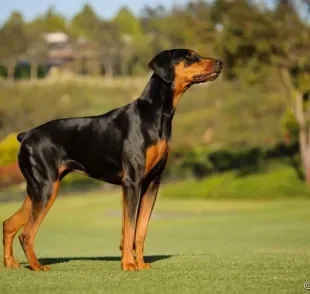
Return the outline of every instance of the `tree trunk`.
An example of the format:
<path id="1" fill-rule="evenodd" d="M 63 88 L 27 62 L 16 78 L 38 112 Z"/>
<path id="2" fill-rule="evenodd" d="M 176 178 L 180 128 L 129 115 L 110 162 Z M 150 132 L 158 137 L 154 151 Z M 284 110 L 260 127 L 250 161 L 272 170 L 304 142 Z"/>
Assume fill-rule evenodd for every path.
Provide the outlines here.
<path id="1" fill-rule="evenodd" d="M 306 128 L 301 128 L 299 132 L 299 146 L 302 164 L 302 166 L 304 173 L 304 178 L 307 184 L 310 184 L 310 148 L 309 143 L 307 139 L 307 133 Z"/>
<path id="2" fill-rule="evenodd" d="M 32 80 L 36 80 L 38 77 L 38 62 L 34 60 L 33 60 L 30 65 L 30 79 Z"/>
<path id="3" fill-rule="evenodd" d="M 280 72 L 282 79 L 290 94 L 293 96 L 295 104 L 295 114 L 296 120 L 299 126 L 299 135 L 298 137 L 299 141 L 300 157 L 301 155 L 302 166 L 304 177 L 305 182 L 310 185 L 310 126 L 306 123 L 304 105 L 303 94 L 295 88 L 293 84 L 290 76 L 287 69 L 281 69 Z M 310 107 L 307 114 L 310 115 Z"/>
<path id="4" fill-rule="evenodd" d="M 113 65 L 112 56 L 110 56 L 107 58 L 106 59 L 104 63 L 105 71 L 105 76 L 108 78 L 113 78 Z"/>
<path id="5" fill-rule="evenodd" d="M 310 133 L 310 129 L 308 125 L 306 124 L 305 115 L 303 104 L 303 97 L 302 93 L 298 92 L 297 91 L 295 99 L 296 113 L 296 118 L 299 125 L 299 144 L 300 152 L 304 174 L 305 182 L 310 185 L 310 136 L 309 138 Z"/>
<path id="6" fill-rule="evenodd" d="M 16 65 L 15 61 L 11 60 L 8 63 L 8 67 L 7 74 L 8 72 L 7 78 L 10 80 L 14 80 L 15 71 L 15 67 Z"/>
<path id="7" fill-rule="evenodd" d="M 306 166 L 308 167 L 304 167 L 304 172 L 305 182 L 308 184 L 310 184 L 310 166 Z M 309 157 L 308 161 L 310 159 Z"/>

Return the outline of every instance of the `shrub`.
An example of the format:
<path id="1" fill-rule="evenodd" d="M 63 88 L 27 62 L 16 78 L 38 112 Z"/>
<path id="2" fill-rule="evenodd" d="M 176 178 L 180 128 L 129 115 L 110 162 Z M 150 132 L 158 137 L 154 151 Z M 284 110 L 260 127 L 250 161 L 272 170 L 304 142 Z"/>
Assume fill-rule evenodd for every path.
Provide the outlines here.
<path id="1" fill-rule="evenodd" d="M 13 162 L 17 162 L 17 156 L 20 145 L 21 144 L 17 141 L 16 134 L 17 133 L 11 133 L 1 142 L 0 143 L 0 166 L 3 166 Z"/>
<path id="2" fill-rule="evenodd" d="M 9 187 L 7 186 L 18 184 L 24 181 L 24 178 L 21 172 L 17 163 L 15 162 L 2 167 L 0 167 L 0 188 Z"/>
<path id="3" fill-rule="evenodd" d="M 183 178 L 192 177 L 201 178 L 206 176 L 212 173 L 213 168 L 211 163 L 208 159 L 208 151 L 204 149 L 198 148 L 193 150 L 188 149 L 181 151 L 175 151 L 170 154 L 170 156 L 165 174 L 165 177 L 174 178 Z"/>

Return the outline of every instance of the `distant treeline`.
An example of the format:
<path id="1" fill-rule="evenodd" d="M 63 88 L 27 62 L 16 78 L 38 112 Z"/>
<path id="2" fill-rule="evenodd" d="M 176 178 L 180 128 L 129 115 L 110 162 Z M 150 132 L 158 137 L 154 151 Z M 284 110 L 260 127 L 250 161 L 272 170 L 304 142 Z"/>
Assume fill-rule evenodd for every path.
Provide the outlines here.
<path id="1" fill-rule="evenodd" d="M 126 7 L 121 8 L 112 19 L 102 19 L 90 5 L 86 4 L 70 19 L 66 18 L 53 7 L 49 7 L 46 12 L 27 22 L 20 11 L 13 11 L 11 15 L 0 28 L 0 75 L 10 78 L 42 77 L 51 65 L 62 65 L 79 74 L 132 75 L 146 71 L 146 66 L 151 57 L 160 50 L 177 47 L 187 47 L 195 49 L 204 55 L 220 57 L 224 62 L 226 79 L 241 78 L 249 82 L 261 81 L 272 67 L 279 66 L 293 70 L 295 75 L 305 68 L 305 63 L 309 65 L 306 59 L 308 55 L 308 40 L 306 36 L 309 29 L 308 22 L 302 17 L 307 7 L 307 0 L 277 0 L 271 9 L 268 1 L 259 1 L 241 0 L 229 1 L 223 0 L 201 1 L 189 1 L 185 5 L 177 4 L 170 10 L 162 6 L 154 7 L 146 6 L 139 15 L 135 15 Z M 65 34 L 68 38 L 48 39 L 47 34 L 56 32 Z M 298 52 L 298 58 L 305 61 L 297 62 L 294 52 Z M 17 63 L 19 68 L 15 69 Z"/>

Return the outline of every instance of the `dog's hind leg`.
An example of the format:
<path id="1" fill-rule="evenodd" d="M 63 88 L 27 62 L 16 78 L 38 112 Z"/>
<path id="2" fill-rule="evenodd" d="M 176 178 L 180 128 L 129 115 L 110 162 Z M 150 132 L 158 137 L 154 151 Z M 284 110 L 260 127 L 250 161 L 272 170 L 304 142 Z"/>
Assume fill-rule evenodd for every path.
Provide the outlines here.
<path id="1" fill-rule="evenodd" d="M 25 225 L 29 217 L 31 209 L 31 204 L 32 202 L 29 196 L 27 195 L 20 209 L 3 223 L 3 237 L 4 255 L 3 255 L 5 267 L 12 268 L 18 268 L 19 264 L 14 258 L 12 245 L 15 236 L 21 227 Z"/>
<path id="2" fill-rule="evenodd" d="M 40 264 L 34 252 L 34 240 L 37 232 L 43 220 L 53 203 L 58 193 L 60 182 L 60 173 L 63 169 L 61 166 L 61 159 L 56 149 L 52 147 L 48 148 L 44 147 L 34 150 L 34 147 L 26 142 L 21 148 L 19 155 L 19 162 L 21 170 L 25 177 L 27 184 L 27 192 L 32 201 L 31 205 L 31 209 L 28 220 L 19 236 L 20 243 L 23 249 L 29 264 L 30 268 L 36 271 L 44 270 L 48 270 L 48 267 Z"/>
<path id="3" fill-rule="evenodd" d="M 40 185 L 40 188 L 35 190 L 36 195 L 32 195 L 32 206 L 30 216 L 19 237 L 20 242 L 28 261 L 30 268 L 35 271 L 39 271 L 41 270 L 45 271 L 49 269 L 47 266 L 40 264 L 35 254 L 33 246 L 34 246 L 34 240 L 37 232 L 44 218 L 48 212 L 54 201 L 58 193 L 60 181 L 58 180 L 54 182 L 46 182 Z M 47 200 L 46 204 L 44 199 L 48 199 Z M 33 188 L 28 190 L 34 190 Z"/>

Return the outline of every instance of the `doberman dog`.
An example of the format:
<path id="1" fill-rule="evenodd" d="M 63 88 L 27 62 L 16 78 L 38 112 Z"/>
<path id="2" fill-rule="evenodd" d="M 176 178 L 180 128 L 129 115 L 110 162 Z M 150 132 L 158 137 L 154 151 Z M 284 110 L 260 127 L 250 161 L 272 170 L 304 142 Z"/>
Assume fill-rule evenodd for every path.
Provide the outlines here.
<path id="1" fill-rule="evenodd" d="M 126 105 L 98 116 L 69 118 L 53 120 L 18 135 L 17 139 L 21 144 L 18 156 L 19 166 L 27 184 L 27 195 L 21 208 L 3 223 L 4 265 L 9 268 L 17 268 L 20 264 L 13 258 L 12 242 L 18 230 L 23 227 L 19 239 L 32 271 L 48 271 L 48 266 L 40 264 L 34 252 L 34 240 L 40 225 L 56 198 L 61 180 L 64 176 L 73 171 L 80 171 L 93 178 L 121 186 L 122 190 L 122 236 L 120 248 L 122 251 L 121 268 L 126 271 L 149 269 L 150 265 L 144 262 L 144 245 L 148 224 L 153 208 L 170 148 L 172 123 L 176 108 L 181 96 L 191 85 L 216 80 L 222 69 L 222 62 L 215 59 L 202 57 L 192 50 L 184 49 L 173 49 L 160 52 L 150 61 L 149 66 L 154 72 L 139 98 Z"/>

